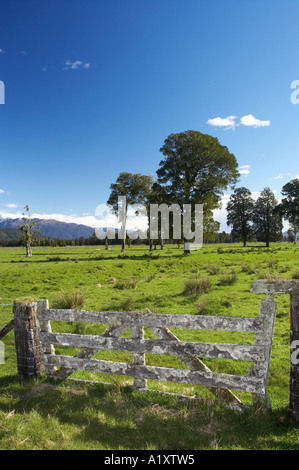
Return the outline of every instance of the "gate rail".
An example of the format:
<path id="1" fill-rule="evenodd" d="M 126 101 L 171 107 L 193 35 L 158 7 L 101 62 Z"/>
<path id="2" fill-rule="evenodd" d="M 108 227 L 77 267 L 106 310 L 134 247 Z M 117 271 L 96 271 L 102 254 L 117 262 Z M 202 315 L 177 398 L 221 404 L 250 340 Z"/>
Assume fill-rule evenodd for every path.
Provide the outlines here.
<path id="1" fill-rule="evenodd" d="M 259 317 L 198 316 L 175 314 L 158 314 L 149 312 L 110 312 L 62 309 L 50 309 L 47 300 L 32 301 L 32 299 L 15 301 L 14 306 L 15 333 L 19 375 L 23 377 L 37 375 L 45 371 L 47 375 L 59 379 L 65 379 L 77 370 L 82 370 L 133 377 L 136 390 L 147 390 L 147 380 L 153 380 L 205 386 L 218 398 L 227 405 L 240 407 L 244 404 L 230 389 L 252 393 L 253 403 L 260 402 L 267 408 L 271 408 L 270 400 L 267 391 L 267 386 L 276 308 L 276 303 L 268 293 L 261 304 Z M 232 344 L 180 341 L 169 328 L 182 329 L 243 332 L 256 334 L 255 344 Z M 211 358 L 251 361 L 253 365 L 248 371 L 248 375 L 235 375 L 213 372 L 201 361 L 204 357 Z M 110 325 L 101 335 L 88 335 L 64 333 L 53 333 L 51 329 L 51 321 L 60 322 L 74 322 Z M 181 369 L 146 365 L 145 354 L 176 355 L 189 369 Z M 132 352 L 132 363 L 117 362 L 93 359 L 99 351 L 108 349 Z M 83 348 L 74 356 L 57 355 L 54 348 L 59 345 Z M 159 339 L 144 339 L 144 327 L 149 328 Z M 121 338 L 122 333 L 130 329 L 131 338 Z"/>

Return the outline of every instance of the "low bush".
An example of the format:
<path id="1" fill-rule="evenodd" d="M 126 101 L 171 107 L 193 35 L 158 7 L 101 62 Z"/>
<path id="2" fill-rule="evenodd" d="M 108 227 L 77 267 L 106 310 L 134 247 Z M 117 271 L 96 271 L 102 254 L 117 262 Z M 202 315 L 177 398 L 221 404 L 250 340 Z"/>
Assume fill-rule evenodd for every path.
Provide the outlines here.
<path id="1" fill-rule="evenodd" d="M 230 270 L 232 271 L 225 273 L 221 276 L 219 280 L 219 284 L 224 286 L 228 285 L 232 285 L 236 283 L 238 279 L 237 276 L 236 272 L 234 270 Z"/>
<path id="2" fill-rule="evenodd" d="M 184 294 L 187 295 L 200 295 L 204 293 L 208 293 L 209 292 L 211 288 L 211 284 L 209 279 L 207 278 L 191 278 L 185 282 L 184 290 Z"/>

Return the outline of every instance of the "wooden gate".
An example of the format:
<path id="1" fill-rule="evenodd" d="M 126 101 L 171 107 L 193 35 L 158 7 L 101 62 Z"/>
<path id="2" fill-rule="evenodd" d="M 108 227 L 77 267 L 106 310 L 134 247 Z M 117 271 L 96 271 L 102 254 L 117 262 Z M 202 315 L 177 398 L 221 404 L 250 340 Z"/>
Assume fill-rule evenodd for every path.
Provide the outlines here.
<path id="1" fill-rule="evenodd" d="M 147 379 L 153 380 L 205 386 L 218 398 L 227 405 L 238 407 L 244 405 L 229 389 L 251 393 L 254 403 L 261 401 L 267 408 L 271 407 L 267 391 L 267 385 L 276 307 L 273 297 L 267 294 L 266 299 L 262 300 L 259 317 L 198 316 L 174 314 L 153 314 L 148 309 L 145 313 L 139 312 L 111 312 L 76 310 L 50 309 L 47 300 L 37 301 L 37 314 L 40 325 L 40 339 L 43 350 L 43 361 L 47 375 L 64 380 L 77 370 L 82 370 L 133 377 L 135 389 L 147 390 Z M 235 344 L 205 343 L 181 341 L 172 333 L 171 328 L 180 329 L 205 330 L 257 333 L 255 344 Z M 246 375 L 233 375 L 213 372 L 199 359 L 204 357 L 248 361 L 254 363 Z M 110 325 L 100 336 L 93 335 L 62 333 L 52 333 L 50 321 L 90 323 Z M 176 355 L 189 369 L 179 369 L 146 365 L 145 354 Z M 132 363 L 125 363 L 94 359 L 98 352 L 105 349 L 132 352 Z M 56 355 L 54 347 L 58 345 L 77 347 L 83 348 L 74 356 Z M 144 327 L 149 328 L 158 339 L 144 339 Z M 130 329 L 131 338 L 121 338 L 122 333 Z"/>

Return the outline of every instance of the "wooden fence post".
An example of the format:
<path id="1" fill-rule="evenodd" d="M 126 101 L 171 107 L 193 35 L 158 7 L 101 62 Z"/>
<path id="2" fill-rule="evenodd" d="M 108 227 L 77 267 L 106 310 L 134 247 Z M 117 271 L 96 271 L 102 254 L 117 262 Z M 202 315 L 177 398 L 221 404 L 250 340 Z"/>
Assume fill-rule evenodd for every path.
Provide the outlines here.
<path id="1" fill-rule="evenodd" d="M 290 357 L 291 361 L 290 368 L 290 389 L 289 412 L 290 421 L 299 424 L 299 363 L 297 350 L 299 346 L 299 280 L 288 280 L 281 279 L 277 280 L 262 280 L 252 281 L 251 286 L 251 292 L 255 293 L 278 294 L 290 294 Z"/>
<path id="2" fill-rule="evenodd" d="M 51 333 L 52 331 L 51 326 L 51 322 L 47 320 L 44 320 L 43 317 L 44 310 L 49 308 L 49 303 L 47 299 L 42 299 L 44 300 L 37 300 L 37 309 L 36 313 L 37 321 L 37 326 L 39 327 L 39 331 L 42 332 Z M 51 345 L 42 346 L 43 354 L 55 355 L 55 350 L 54 346 L 50 344 Z M 50 366 L 45 366 L 45 371 L 46 375 L 53 375 L 56 370 L 56 367 Z"/>
<path id="3" fill-rule="evenodd" d="M 299 294 L 291 294 L 290 297 L 290 351 L 291 355 L 290 376 L 290 396 L 289 413 L 290 421 L 294 423 L 299 423 L 299 369 L 298 352 L 296 355 L 296 348 L 298 351 L 299 343 Z"/>
<path id="4" fill-rule="evenodd" d="M 39 339 L 39 329 L 36 318 L 37 302 L 33 299 L 21 299 L 15 301 L 13 306 L 14 318 L 15 346 L 16 345 L 17 362 L 18 374 L 21 379 L 26 379 L 38 377 L 44 371 L 42 356 L 42 351 Z"/>

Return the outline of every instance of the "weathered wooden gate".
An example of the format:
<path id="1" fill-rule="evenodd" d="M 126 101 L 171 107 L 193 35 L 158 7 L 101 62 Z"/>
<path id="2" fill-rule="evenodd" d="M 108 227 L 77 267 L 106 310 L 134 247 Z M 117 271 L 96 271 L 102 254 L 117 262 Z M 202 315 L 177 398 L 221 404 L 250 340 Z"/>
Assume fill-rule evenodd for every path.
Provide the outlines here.
<path id="1" fill-rule="evenodd" d="M 261 302 L 259 317 L 242 317 L 200 316 L 173 314 L 156 314 L 149 312 L 111 312 L 75 310 L 49 309 L 47 300 L 37 301 L 37 314 L 40 325 L 39 335 L 43 351 L 43 361 L 47 375 L 64 380 L 76 370 L 82 370 L 133 377 L 135 389 L 143 390 L 147 389 L 147 379 L 153 380 L 205 386 L 226 405 L 239 407 L 243 404 L 230 389 L 252 393 L 253 402 L 261 401 L 267 408 L 271 407 L 267 391 L 267 385 L 276 307 L 276 303 L 268 295 Z M 169 328 L 182 329 L 226 331 L 256 333 L 256 344 L 234 344 L 204 343 L 180 341 Z M 253 363 L 246 376 L 212 372 L 200 359 L 205 357 L 249 361 Z M 64 333 L 52 333 L 50 321 L 94 323 L 110 325 L 100 336 Z M 145 357 L 147 353 L 176 355 L 189 369 L 179 369 L 146 365 Z M 125 363 L 94 359 L 95 354 L 104 349 L 132 352 L 132 363 Z M 78 347 L 83 348 L 74 356 L 55 355 L 55 345 Z M 144 339 L 144 327 L 149 328 L 158 339 Z M 131 338 L 119 337 L 130 328 Z"/>

